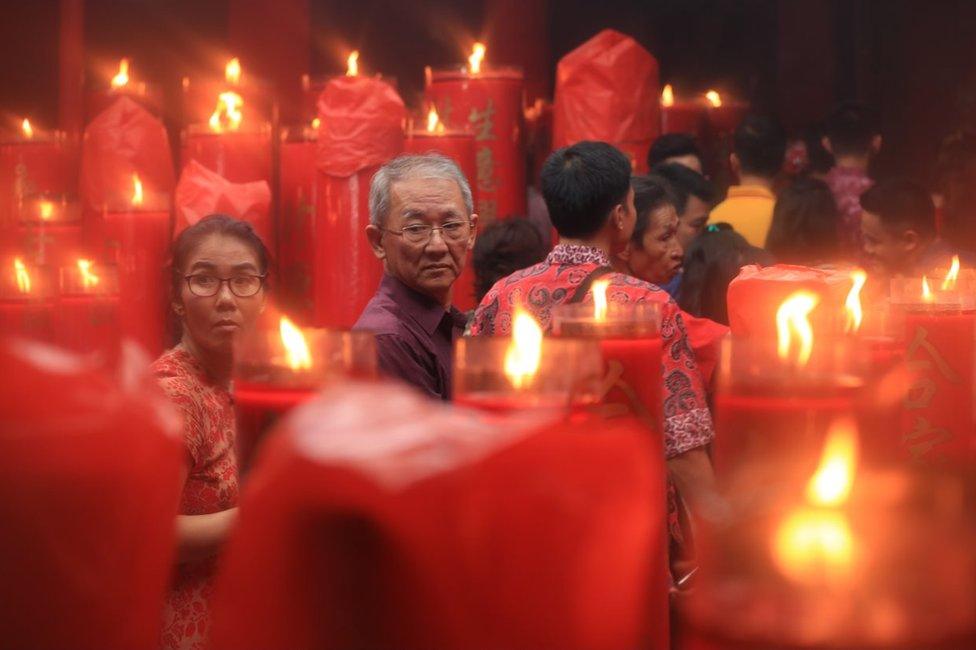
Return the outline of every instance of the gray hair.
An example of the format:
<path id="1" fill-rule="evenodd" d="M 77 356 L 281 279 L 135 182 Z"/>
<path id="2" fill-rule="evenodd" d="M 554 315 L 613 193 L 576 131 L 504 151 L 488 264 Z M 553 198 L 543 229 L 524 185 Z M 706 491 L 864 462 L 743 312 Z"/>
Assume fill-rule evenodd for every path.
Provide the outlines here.
<path id="1" fill-rule="evenodd" d="M 411 176 L 420 175 L 426 177 L 452 179 L 458 184 L 468 216 L 474 212 L 472 192 L 468 181 L 455 161 L 441 154 L 432 152 L 420 155 L 401 155 L 384 164 L 372 177 L 369 196 L 370 224 L 380 227 L 385 223 L 389 213 L 391 200 L 390 196 L 392 184 Z"/>

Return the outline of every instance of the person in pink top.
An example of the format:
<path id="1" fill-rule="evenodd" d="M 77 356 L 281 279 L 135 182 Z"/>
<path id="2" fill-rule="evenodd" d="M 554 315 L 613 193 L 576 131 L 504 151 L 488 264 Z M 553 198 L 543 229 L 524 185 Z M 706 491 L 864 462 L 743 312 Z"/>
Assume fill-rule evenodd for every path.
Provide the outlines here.
<path id="1" fill-rule="evenodd" d="M 833 155 L 835 163 L 825 177 L 841 215 L 840 228 L 841 244 L 848 254 L 858 254 L 862 248 L 861 227 L 862 206 L 859 199 L 874 184 L 867 172 L 870 162 L 880 149 L 882 141 L 874 113 L 859 103 L 844 103 L 837 107 L 827 120 L 822 143 L 825 149 Z"/>
<path id="2" fill-rule="evenodd" d="M 172 308 L 182 323 L 182 340 L 153 363 L 153 372 L 160 386 L 182 415 L 186 460 L 177 531 L 177 564 L 163 614 L 162 649 L 201 650 L 206 646 L 209 623 L 208 608 L 217 553 L 237 518 L 238 468 L 235 450 L 235 418 L 230 388 L 234 341 L 253 326 L 264 306 L 269 257 L 265 247 L 249 224 L 227 216 L 212 215 L 181 232 L 172 248 Z"/>

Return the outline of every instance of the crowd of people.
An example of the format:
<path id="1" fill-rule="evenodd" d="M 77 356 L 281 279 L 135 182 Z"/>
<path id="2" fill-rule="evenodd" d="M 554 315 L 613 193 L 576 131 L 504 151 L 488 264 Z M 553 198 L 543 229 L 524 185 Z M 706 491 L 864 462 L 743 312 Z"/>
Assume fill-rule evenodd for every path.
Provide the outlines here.
<path id="1" fill-rule="evenodd" d="M 688 508 L 706 507 L 713 478 L 708 448 L 714 436 L 708 396 L 710 373 L 699 353 L 704 346 L 695 319 L 727 325 L 726 290 L 743 265 L 780 263 L 817 267 L 864 266 L 877 275 L 921 274 L 935 267 L 945 268 L 951 254 L 965 255 L 976 238 L 968 213 L 976 168 L 976 140 L 958 136 L 947 141 L 939 157 L 939 185 L 934 193 L 909 179 L 871 179 L 868 167 L 883 144 L 873 112 L 858 104 L 843 104 L 826 120 L 823 131 L 807 138 L 806 171 L 785 180 L 786 132 L 770 117 L 748 116 L 734 133 L 728 165 L 737 181 L 721 199 L 694 137 L 684 134 L 663 135 L 650 147 L 647 175 L 634 176 L 628 158 L 608 143 L 581 142 L 552 153 L 541 171 L 540 188 L 557 241 L 534 219 L 512 217 L 487 225 L 480 234 L 469 182 L 452 160 L 436 154 L 402 156 L 384 165 L 371 181 L 370 223 L 364 234 L 386 273 L 355 327 L 375 333 L 380 370 L 442 401 L 451 399 L 452 346 L 459 336 L 509 335 L 515 308 L 526 309 L 549 332 L 555 306 L 587 300 L 594 279 L 607 280 L 612 302 L 659 302 L 662 312 L 664 451 L 672 483 L 673 516 L 680 496 Z M 211 216 L 183 231 L 173 246 L 172 309 L 182 323 L 182 341 L 155 362 L 156 377 L 183 415 L 187 457 L 179 526 L 180 572 L 168 604 L 163 638 L 165 647 L 200 647 L 206 632 L 206 603 L 215 555 L 234 525 L 238 487 L 231 378 L 235 337 L 254 324 L 265 305 L 270 265 L 267 251 L 248 224 L 225 216 Z M 453 284 L 467 263 L 474 264 L 479 307 L 465 315 L 452 306 Z"/>

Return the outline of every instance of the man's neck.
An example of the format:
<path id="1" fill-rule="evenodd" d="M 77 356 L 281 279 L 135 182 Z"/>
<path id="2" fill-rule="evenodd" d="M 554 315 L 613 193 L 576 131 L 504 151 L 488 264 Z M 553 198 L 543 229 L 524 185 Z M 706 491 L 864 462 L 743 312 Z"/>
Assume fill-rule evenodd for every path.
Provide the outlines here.
<path id="1" fill-rule="evenodd" d="M 835 166 L 849 169 L 853 169 L 866 172 L 869 164 L 869 156 L 849 155 L 842 155 L 840 156 L 835 156 Z"/>
<path id="2" fill-rule="evenodd" d="M 612 258 L 612 246 L 609 237 L 603 236 L 602 233 L 590 238 L 570 238 L 560 237 L 559 244 L 561 245 L 590 247 L 598 249 L 608 256 Z"/>
<path id="3" fill-rule="evenodd" d="M 414 287 L 387 271 L 387 275 L 389 276 L 413 291 L 429 298 L 444 307 L 445 311 L 449 311 L 452 305 L 453 289 L 453 285 L 442 293 L 432 294 Z"/>
<path id="4" fill-rule="evenodd" d="M 773 179 L 751 174 L 741 173 L 739 180 L 739 185 L 744 186 L 759 186 L 767 189 L 772 190 L 774 183 Z"/>

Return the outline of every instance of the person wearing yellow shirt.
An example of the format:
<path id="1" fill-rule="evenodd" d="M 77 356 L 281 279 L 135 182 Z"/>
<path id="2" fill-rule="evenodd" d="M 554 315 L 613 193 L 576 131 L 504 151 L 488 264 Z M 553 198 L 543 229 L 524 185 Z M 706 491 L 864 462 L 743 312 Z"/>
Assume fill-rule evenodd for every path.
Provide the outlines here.
<path id="1" fill-rule="evenodd" d="M 786 135 L 781 126 L 770 118 L 759 116 L 747 116 L 737 128 L 734 135 L 733 152 L 730 156 L 730 163 L 733 173 L 739 178 L 739 184 L 730 187 L 726 199 L 713 209 L 709 218 L 710 223 L 728 223 L 753 246 L 764 247 L 772 219 L 775 200 L 773 189 L 774 181 L 782 166 L 786 148 Z"/>

